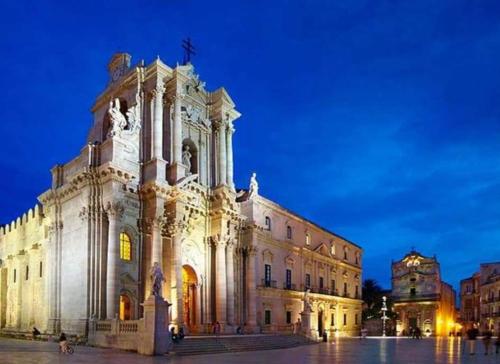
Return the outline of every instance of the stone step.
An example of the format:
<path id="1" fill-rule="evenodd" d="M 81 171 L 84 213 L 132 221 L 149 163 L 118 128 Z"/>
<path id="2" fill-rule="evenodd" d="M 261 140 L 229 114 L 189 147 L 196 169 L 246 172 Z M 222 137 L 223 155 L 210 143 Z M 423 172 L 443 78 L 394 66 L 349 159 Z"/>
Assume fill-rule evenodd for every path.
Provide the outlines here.
<path id="1" fill-rule="evenodd" d="M 188 337 L 176 345 L 175 343 L 172 351 L 178 355 L 189 355 L 228 352 L 277 349 L 295 347 L 301 345 L 311 344 L 315 342 L 301 336 L 291 335 L 266 335 L 244 336 L 214 337 Z"/>

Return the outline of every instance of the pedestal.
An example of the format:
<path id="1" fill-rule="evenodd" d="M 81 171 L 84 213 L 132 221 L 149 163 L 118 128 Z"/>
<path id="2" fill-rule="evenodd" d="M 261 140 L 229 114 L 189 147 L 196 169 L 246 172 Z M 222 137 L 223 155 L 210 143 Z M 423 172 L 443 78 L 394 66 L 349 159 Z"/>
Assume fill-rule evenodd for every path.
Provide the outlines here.
<path id="1" fill-rule="evenodd" d="M 151 295 L 142 305 L 143 306 L 144 314 L 143 322 L 144 326 L 139 339 L 138 353 L 144 355 L 163 355 L 171 350 L 172 342 L 168 328 L 169 321 L 168 312 L 169 303 L 160 297 Z"/>
<path id="2" fill-rule="evenodd" d="M 175 163 L 174 161 L 168 168 L 168 180 L 171 185 L 173 185 L 182 178 L 186 176 L 186 166 L 180 163 Z"/>
<path id="3" fill-rule="evenodd" d="M 144 164 L 144 177 L 145 181 L 153 181 L 157 180 L 161 181 L 165 181 L 166 179 L 167 162 L 162 159 L 152 159 Z"/>
<path id="4" fill-rule="evenodd" d="M 312 311 L 304 311 L 300 313 L 301 319 L 301 334 L 309 338 L 315 339 L 315 338 L 313 334 L 314 330 L 311 329 L 311 319 Z"/>

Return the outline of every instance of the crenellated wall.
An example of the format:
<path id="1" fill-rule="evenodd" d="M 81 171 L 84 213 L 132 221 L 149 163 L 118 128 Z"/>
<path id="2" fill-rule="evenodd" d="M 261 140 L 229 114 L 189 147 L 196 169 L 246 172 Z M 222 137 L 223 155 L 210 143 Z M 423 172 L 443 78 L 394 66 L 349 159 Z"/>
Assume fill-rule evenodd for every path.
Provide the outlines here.
<path id="1" fill-rule="evenodd" d="M 43 331 L 47 324 L 46 296 L 47 276 L 47 261 L 46 257 L 48 236 L 47 220 L 44 216 L 41 206 L 37 205 L 11 223 L 0 228 L 0 327 L 6 329 L 29 331 L 35 326 Z"/>

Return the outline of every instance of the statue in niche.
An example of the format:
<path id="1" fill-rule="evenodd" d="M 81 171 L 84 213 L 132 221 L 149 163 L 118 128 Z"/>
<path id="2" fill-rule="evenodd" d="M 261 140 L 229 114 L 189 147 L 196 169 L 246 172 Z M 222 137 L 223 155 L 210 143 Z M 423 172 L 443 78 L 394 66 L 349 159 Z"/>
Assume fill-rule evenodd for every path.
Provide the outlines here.
<path id="1" fill-rule="evenodd" d="M 108 112 L 110 117 L 111 125 L 110 136 L 120 135 L 118 134 L 127 127 L 127 120 L 120 110 L 120 99 L 116 98 L 110 102 Z"/>
<path id="2" fill-rule="evenodd" d="M 186 167 L 187 175 L 189 176 L 191 173 L 191 154 L 189 151 L 189 145 L 185 145 L 182 154 L 182 165 L 183 163 Z"/>
<path id="3" fill-rule="evenodd" d="M 150 271 L 151 278 L 153 283 L 152 286 L 152 290 L 151 294 L 155 296 L 160 297 L 163 295 L 161 294 L 162 288 L 162 284 L 165 280 L 165 279 L 160 266 L 158 262 L 155 262 L 153 266 Z"/>
<path id="4" fill-rule="evenodd" d="M 249 192 L 249 197 L 250 199 L 258 195 L 258 190 L 259 188 L 258 183 L 256 179 L 256 173 L 254 172 L 251 177 L 250 181 Z"/>
<path id="5" fill-rule="evenodd" d="M 182 162 L 185 167 L 186 165 L 187 175 L 190 175 L 191 173 L 191 158 L 192 156 L 188 149 L 190 149 L 188 145 L 185 145 L 182 155 Z"/>

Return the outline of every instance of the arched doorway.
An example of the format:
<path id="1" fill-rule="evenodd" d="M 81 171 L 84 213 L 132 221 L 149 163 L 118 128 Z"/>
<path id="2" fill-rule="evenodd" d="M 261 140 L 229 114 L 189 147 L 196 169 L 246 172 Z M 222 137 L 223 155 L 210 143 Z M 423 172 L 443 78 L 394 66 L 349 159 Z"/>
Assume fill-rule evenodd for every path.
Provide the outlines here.
<path id="1" fill-rule="evenodd" d="M 120 305 L 119 314 L 120 320 L 130 320 L 132 315 L 131 312 L 131 301 L 128 295 L 124 294 L 123 294 L 121 295 L 120 296 Z"/>
<path id="2" fill-rule="evenodd" d="M 323 321 L 323 312 L 322 308 L 319 308 L 318 311 L 318 335 L 321 336 L 323 335 L 324 328 Z"/>
<path id="3" fill-rule="evenodd" d="M 197 317 L 196 316 L 196 311 L 198 302 L 197 298 L 197 294 L 198 280 L 195 272 L 192 267 L 188 265 L 184 265 L 182 269 L 183 289 L 183 315 L 184 313 L 183 322 L 188 328 L 192 330 L 196 324 Z"/>

